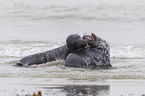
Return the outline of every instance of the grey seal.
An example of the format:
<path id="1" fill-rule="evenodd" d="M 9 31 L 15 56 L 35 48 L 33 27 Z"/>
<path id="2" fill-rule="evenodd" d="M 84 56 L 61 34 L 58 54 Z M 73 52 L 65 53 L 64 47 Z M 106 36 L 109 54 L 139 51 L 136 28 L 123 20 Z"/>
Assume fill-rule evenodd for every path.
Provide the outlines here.
<path id="1" fill-rule="evenodd" d="M 109 61 L 110 59 L 110 54 L 109 52 L 110 48 L 108 43 L 104 40 L 92 33 L 91 35 L 84 35 L 82 40 L 82 38 L 79 35 L 75 34 L 73 38 L 73 42 L 72 43 L 71 37 L 69 41 L 65 41 L 70 44 L 68 45 L 66 45 L 66 44 L 60 47 L 47 51 L 43 52 L 30 55 L 24 57 L 17 62 L 15 66 L 30 66 L 36 64 L 36 65 L 48 62 L 55 61 L 60 59 L 61 60 L 66 60 L 67 57 L 70 53 L 79 52 L 82 50 L 87 49 L 88 46 L 90 46 L 90 48 L 95 48 L 96 52 L 98 51 L 99 52 L 103 52 L 99 54 L 101 54 L 105 55 L 107 59 L 108 56 L 108 60 L 105 61 L 111 62 Z M 75 41 L 78 40 L 77 42 Z M 105 46 L 103 45 L 106 44 Z M 97 52 L 96 54 L 98 54 Z"/>
<path id="2" fill-rule="evenodd" d="M 48 51 L 43 52 L 30 55 L 24 57 L 17 62 L 15 66 L 26 66 L 24 67 L 30 66 L 36 64 L 36 65 L 48 62 L 55 61 L 60 59 L 61 60 L 65 60 L 68 54 L 70 53 L 66 45 L 66 44 L 62 46 Z"/>
<path id="3" fill-rule="evenodd" d="M 95 69 L 98 68 L 108 68 L 112 67 L 111 63 L 110 62 L 110 55 L 109 51 L 110 49 L 109 45 L 106 41 L 102 39 L 97 37 L 96 35 L 92 33 L 91 35 L 85 35 L 82 40 L 82 38 L 76 39 L 76 37 L 79 37 L 75 34 L 73 34 L 69 36 L 68 37 L 66 41 L 68 49 L 71 50 L 71 53 L 67 56 L 66 61 L 66 66 L 69 67 L 87 68 Z M 76 47 L 76 45 L 78 46 L 79 45 L 84 47 Z"/>

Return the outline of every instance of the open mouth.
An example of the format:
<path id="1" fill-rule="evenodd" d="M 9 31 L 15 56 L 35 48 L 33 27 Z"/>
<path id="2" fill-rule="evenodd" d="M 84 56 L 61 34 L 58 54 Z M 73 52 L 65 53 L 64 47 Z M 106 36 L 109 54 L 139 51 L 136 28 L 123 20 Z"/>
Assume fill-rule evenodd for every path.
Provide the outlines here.
<path id="1" fill-rule="evenodd" d="M 89 40 L 94 40 L 94 37 L 92 35 L 88 35 L 87 38 Z"/>

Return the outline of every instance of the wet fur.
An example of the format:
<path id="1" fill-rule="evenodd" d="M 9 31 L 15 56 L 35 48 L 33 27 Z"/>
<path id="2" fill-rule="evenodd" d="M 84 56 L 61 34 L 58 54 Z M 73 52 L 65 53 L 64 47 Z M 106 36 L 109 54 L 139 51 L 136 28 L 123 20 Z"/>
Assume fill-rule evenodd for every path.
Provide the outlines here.
<path id="1" fill-rule="evenodd" d="M 86 37 L 88 36 L 86 35 L 82 38 L 84 39 L 88 42 L 85 43 L 90 45 L 90 48 L 81 50 L 76 52 L 75 51 L 69 54 L 66 59 L 66 66 L 68 67 L 72 67 L 87 68 L 95 69 L 96 68 L 109 68 L 113 66 L 110 63 L 110 54 L 109 52 L 110 48 L 108 43 L 104 40 L 100 38 L 99 38 L 92 33 L 92 35 L 94 39 L 95 40 L 91 40 L 89 41 Z M 76 39 L 71 39 L 75 42 L 80 44 L 82 42 L 83 44 L 82 40 L 81 42 Z M 67 46 L 69 46 L 69 43 L 67 43 Z M 75 45 L 72 45 L 72 47 L 75 47 Z"/>
<path id="2" fill-rule="evenodd" d="M 48 62 L 59 60 L 65 60 L 68 54 L 70 53 L 66 45 L 59 47 L 51 50 L 35 54 L 27 56 L 24 57 L 17 62 L 16 66 L 30 66 L 36 64 L 34 65 L 42 64 Z"/>

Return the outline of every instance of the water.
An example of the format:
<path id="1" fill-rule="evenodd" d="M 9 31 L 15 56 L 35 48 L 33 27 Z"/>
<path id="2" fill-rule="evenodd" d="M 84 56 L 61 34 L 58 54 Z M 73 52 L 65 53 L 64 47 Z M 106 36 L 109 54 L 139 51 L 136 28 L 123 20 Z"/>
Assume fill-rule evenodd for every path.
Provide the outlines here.
<path id="1" fill-rule="evenodd" d="M 61 96 L 71 95 L 78 91 L 79 95 L 82 96 L 83 94 L 82 90 L 89 92 L 85 94 L 101 96 L 122 96 L 130 96 L 128 95 L 139 96 L 145 94 L 144 90 L 145 86 L 145 77 L 144 73 L 145 65 L 144 66 L 145 58 L 145 31 L 144 33 L 145 27 L 145 11 L 145 0 L 95 0 L 91 1 L 87 0 L 63 0 L 59 1 L 53 0 L 9 0 L 0 0 L 0 41 L 0 95 L 11 96 L 16 96 L 17 93 L 23 96 L 26 94 L 32 94 L 36 91 L 41 90 L 44 96 L 57 96 L 61 94 Z M 93 70 L 70 68 L 65 68 L 65 61 L 57 61 L 45 64 L 42 66 L 34 66 L 30 68 L 22 68 L 11 66 L 14 64 L 21 58 L 28 55 L 49 50 L 60 46 L 65 44 L 65 40 L 67 36 L 73 33 L 76 33 L 82 36 L 85 34 L 89 34 L 92 32 L 99 36 L 108 41 L 111 47 L 111 62 L 114 67 L 115 68 L 107 70 L 105 69 Z M 91 90 L 95 88 L 96 90 L 97 88 L 102 89 L 101 91 Z M 77 90 L 76 91 L 70 90 L 72 91 L 65 90 L 70 88 Z M 100 87 L 101 86 L 107 86 L 105 87 Z M 81 89 L 76 89 L 77 87 Z"/>

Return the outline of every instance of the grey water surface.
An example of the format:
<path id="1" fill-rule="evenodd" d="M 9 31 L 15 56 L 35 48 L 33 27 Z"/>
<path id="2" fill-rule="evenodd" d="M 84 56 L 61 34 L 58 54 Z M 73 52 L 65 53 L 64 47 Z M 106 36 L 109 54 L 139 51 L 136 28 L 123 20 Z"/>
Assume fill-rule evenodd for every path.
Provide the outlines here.
<path id="1" fill-rule="evenodd" d="M 32 94 L 41 89 L 43 96 L 72 96 L 76 95 L 83 96 L 131 96 L 140 96 L 145 94 L 144 90 L 145 86 L 145 31 L 145 0 L 77 0 L 11 0 L 0 0 L 0 95 L 7 96 L 15 96 L 18 94 L 24 96 L 27 94 Z M 46 51 L 60 46 L 65 44 L 65 40 L 68 35 L 75 33 L 81 35 L 88 34 L 92 33 L 92 32 L 104 39 L 110 44 L 111 48 L 111 62 L 114 68 L 110 69 L 98 69 L 94 70 L 69 68 L 65 67 L 65 61 L 57 61 L 45 64 L 42 66 L 33 66 L 29 68 L 20 67 L 16 67 L 12 66 L 14 64 L 20 59 L 25 56 L 40 52 Z"/>

